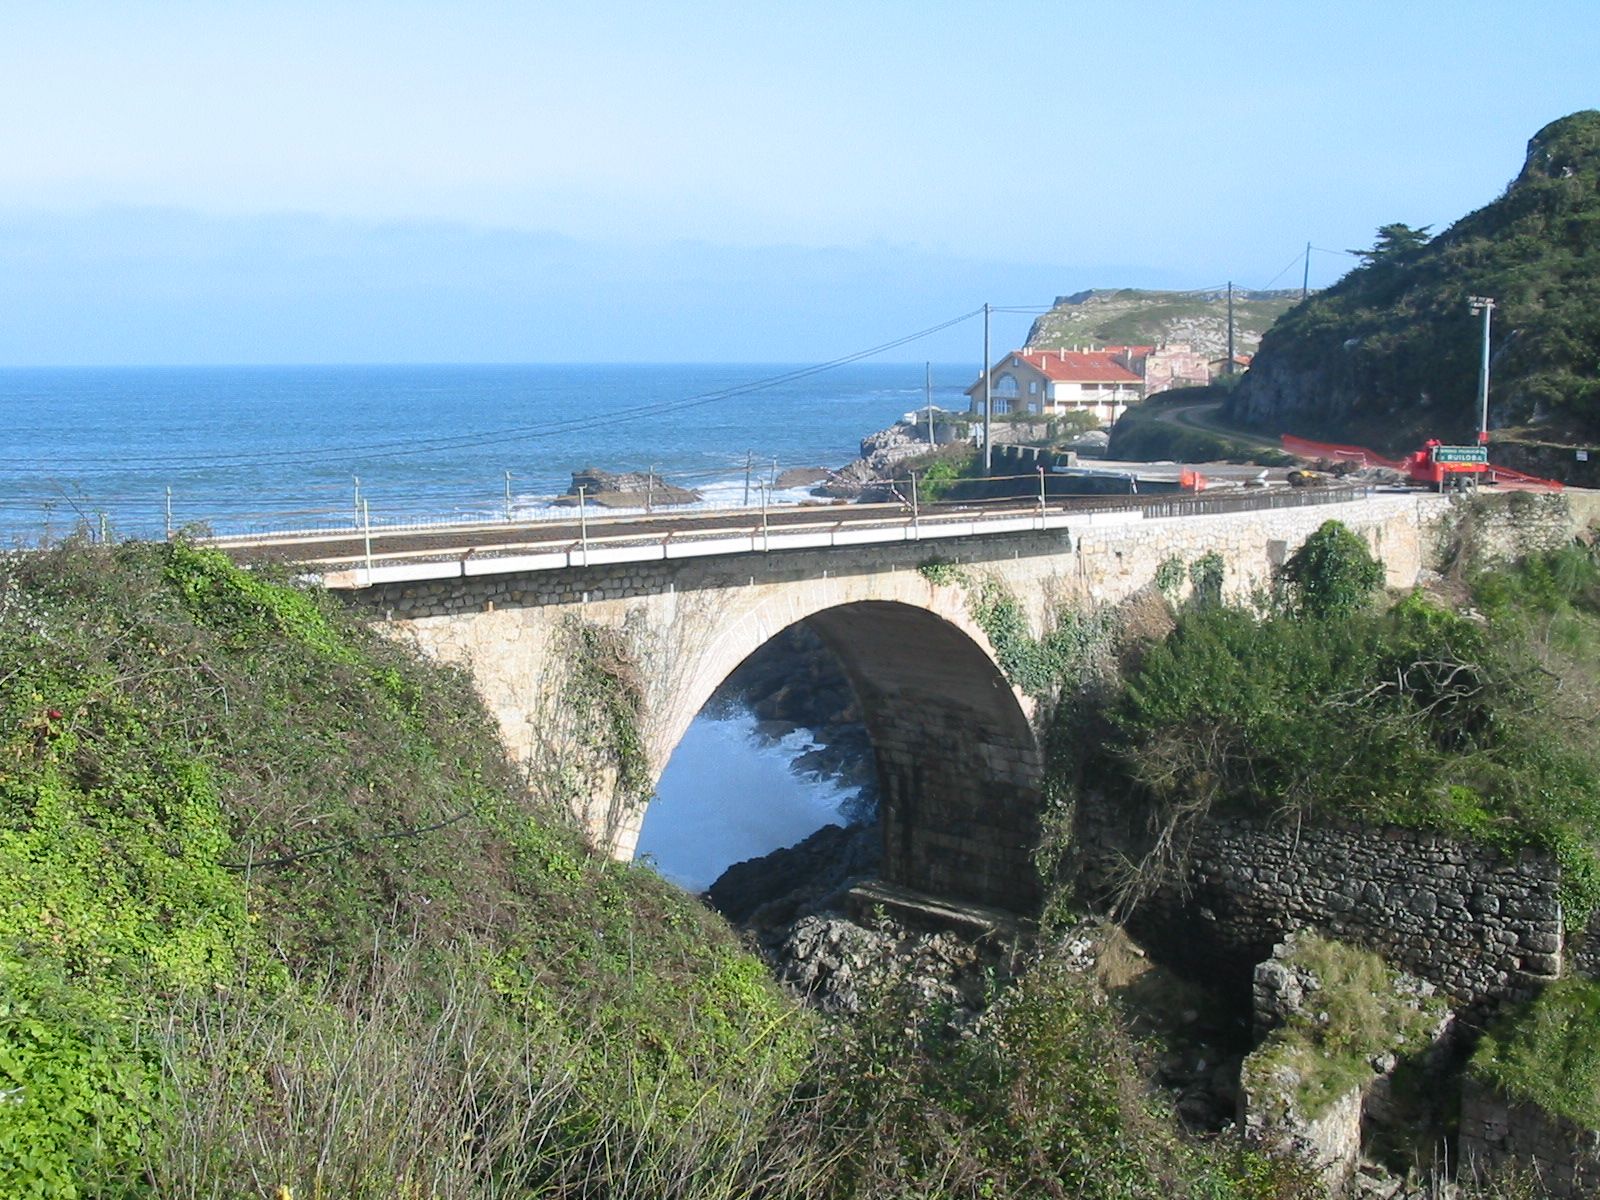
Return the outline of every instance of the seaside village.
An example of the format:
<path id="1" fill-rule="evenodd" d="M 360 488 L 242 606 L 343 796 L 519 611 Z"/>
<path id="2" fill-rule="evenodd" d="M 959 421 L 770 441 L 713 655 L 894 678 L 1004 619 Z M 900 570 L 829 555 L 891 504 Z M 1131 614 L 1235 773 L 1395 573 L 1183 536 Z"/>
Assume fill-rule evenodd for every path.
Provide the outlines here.
<path id="1" fill-rule="evenodd" d="M 1095 349 L 1015 350 L 989 369 L 991 415 L 1061 417 L 1076 413 L 1093 418 L 1096 425 L 1110 427 L 1134 404 L 1172 388 L 1207 386 L 1215 376 L 1230 372 L 1228 359 L 1211 360 L 1185 342 L 1159 346 L 1111 346 Z M 982 376 L 968 390 L 973 415 L 982 416 L 985 383 Z M 1236 370 L 1248 365 L 1248 356 L 1236 356 L 1232 365 Z"/>

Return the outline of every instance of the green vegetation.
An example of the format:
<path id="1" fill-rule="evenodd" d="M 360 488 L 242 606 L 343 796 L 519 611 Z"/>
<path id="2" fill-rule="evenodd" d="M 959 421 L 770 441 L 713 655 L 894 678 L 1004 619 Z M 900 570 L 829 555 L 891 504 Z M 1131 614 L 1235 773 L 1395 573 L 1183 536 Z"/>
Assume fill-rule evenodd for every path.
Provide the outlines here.
<path id="1" fill-rule="evenodd" d="M 1157 828 L 1195 821 L 1212 812 L 1238 811 L 1274 818 L 1350 819 L 1436 829 L 1508 848 L 1535 845 L 1555 855 L 1563 866 L 1563 902 L 1568 923 L 1576 929 L 1600 902 L 1600 752 L 1590 735 L 1600 681 L 1600 565 L 1592 551 L 1575 546 L 1476 578 L 1477 616 L 1459 613 L 1417 592 L 1382 611 L 1366 602 L 1381 576 L 1361 540 L 1331 523 L 1306 543 L 1285 570 L 1285 590 L 1262 611 L 1199 603 L 1177 612 L 1172 632 L 1128 658 L 1121 675 L 1094 705 L 1065 707 L 1056 741 L 1079 748 L 1066 773 L 1090 777 L 1150 807 Z"/>
<path id="2" fill-rule="evenodd" d="M 1258 1091 L 1275 1079 L 1294 1079 L 1293 1087 L 1282 1096 L 1303 1116 L 1314 1119 L 1324 1114 L 1332 1103 L 1373 1079 L 1372 1058 L 1387 1053 L 1410 1055 L 1426 1049 L 1448 1006 L 1441 997 L 1409 997 L 1397 985 L 1397 976 L 1377 954 L 1319 937 L 1301 936 L 1283 960 L 1288 968 L 1309 973 L 1317 982 L 1314 1001 L 1315 1013 L 1300 1013 L 1271 1034 L 1247 1060 L 1245 1070 Z"/>
<path id="3" fill-rule="evenodd" d="M 1292 590 L 1297 611 L 1306 616 L 1321 619 L 1354 615 L 1365 607 L 1384 580 L 1384 568 L 1361 539 L 1340 522 L 1329 520 L 1308 538 L 1284 564 L 1282 576 Z"/>
<path id="4" fill-rule="evenodd" d="M 182 545 L 69 545 L 0 559 L 0 1026 L 0 1191 L 9 1196 L 134 1196 L 160 1193 L 237 1194 L 283 1185 L 302 1195 L 432 1194 L 435 1179 L 452 1195 L 498 1194 L 519 1179 L 532 1191 L 627 1160 L 643 1182 L 692 1162 L 709 1175 L 745 1168 L 753 1138 L 808 1057 L 809 1022 L 767 984 L 763 968 L 694 903 L 646 871 L 593 858 L 568 819 L 524 792 L 464 676 L 425 665 L 320 594 L 234 568 L 219 554 Z"/>
<path id="5" fill-rule="evenodd" d="M 1136 289 L 1093 290 L 1059 299 L 1053 309 L 1036 320 L 1027 342 L 1031 349 L 1065 349 L 1092 344 L 1115 345 L 1157 345 L 1169 342 L 1189 342 L 1202 352 L 1221 357 L 1227 348 L 1227 299 L 1224 291 L 1180 292 Z M 1267 328 L 1299 299 L 1299 291 L 1249 291 L 1241 289 L 1234 293 L 1235 342 L 1238 353 L 1251 353 Z"/>
<path id="6" fill-rule="evenodd" d="M 898 994 L 865 1020 L 828 1029 L 782 996 L 722 924 L 650 872 L 590 855 L 564 810 L 528 793 L 463 674 L 429 665 L 326 595 L 185 544 L 106 547 L 75 543 L 0 559 L 0 1194 L 38 1198 L 257 1195 L 372 1197 L 608 1196 L 692 1199 L 1060 1196 L 1280 1200 L 1303 1195 L 1295 1167 L 1180 1135 L 1171 1111 L 1148 1095 L 1119 1017 L 1062 964 L 1048 960 L 1010 989 L 974 1031 L 956 1033 L 946 1011 Z M 637 753 L 638 691 L 626 630 L 568 627 L 568 697 L 599 731 L 589 760 L 625 779 Z M 1070 673 L 1084 630 L 1034 644 L 1011 597 L 980 581 L 973 599 L 1006 644 Z"/>
<path id="7" fill-rule="evenodd" d="M 1224 399 L 1233 389 L 1214 387 L 1175 389 L 1145 403 L 1131 407 L 1113 426 L 1107 455 L 1113 459 L 1136 461 L 1221 462 L 1256 463 L 1265 466 L 1283 466 L 1294 462 L 1292 458 L 1276 448 L 1257 444 L 1248 438 L 1235 438 L 1162 418 L 1178 405 Z"/>
<path id="8" fill-rule="evenodd" d="M 1481 321 L 1468 310 L 1469 295 L 1494 296 L 1492 402 L 1498 426 L 1530 425 L 1592 442 L 1600 433 L 1600 381 L 1593 367 L 1600 352 L 1600 112 L 1591 109 L 1552 122 L 1532 138 L 1523 170 L 1502 196 L 1433 237 L 1401 224 L 1385 225 L 1361 264 L 1333 286 L 1286 313 L 1267 334 L 1241 390 L 1238 411 L 1292 422 L 1296 432 L 1361 441 L 1395 452 L 1413 449 L 1423 435 L 1459 441 L 1475 430 Z"/>
<path id="9" fill-rule="evenodd" d="M 919 499 L 931 503 L 945 498 L 956 484 L 976 474 L 979 461 L 977 453 L 968 446 L 960 446 L 933 454 L 908 464 L 909 470 L 921 472 L 918 481 Z"/>
<path id="10" fill-rule="evenodd" d="M 969 611 L 992 645 L 1005 679 L 1031 696 L 1041 699 L 1054 693 L 1064 681 L 1088 672 L 1109 652 L 1110 629 L 1105 614 L 1082 614 L 1063 608 L 1054 613 L 1048 631 L 1041 637 L 1034 637 L 1021 602 L 1000 579 L 988 574 L 974 575 L 955 564 L 935 557 L 920 564 L 917 570 L 935 586 L 961 586 L 967 589 Z"/>
<path id="11" fill-rule="evenodd" d="M 1177 1134 L 1172 1112 L 1150 1095 L 1115 1008 L 1058 960 L 1045 959 L 1012 985 L 967 1036 L 951 1032 L 940 1013 L 915 1012 L 911 997 L 895 997 L 858 1025 L 846 1050 L 848 1069 L 835 1079 L 810 1119 L 821 1125 L 858 1124 L 862 1137 L 844 1168 L 844 1194 L 893 1200 L 921 1200 L 925 1197 L 1081 1197 L 1087 1200 L 1131 1200 L 1159 1195 L 1198 1200 L 1306 1200 L 1318 1194 L 1302 1168 L 1226 1142 L 1196 1143 Z"/>
<path id="12" fill-rule="evenodd" d="M 1472 1069 L 1510 1098 L 1537 1103 L 1547 1111 L 1570 1120 L 1585 1128 L 1600 1128 L 1600 983 L 1569 976 L 1549 986 L 1534 1001 L 1495 1026 L 1481 1042 L 1472 1060 Z"/>

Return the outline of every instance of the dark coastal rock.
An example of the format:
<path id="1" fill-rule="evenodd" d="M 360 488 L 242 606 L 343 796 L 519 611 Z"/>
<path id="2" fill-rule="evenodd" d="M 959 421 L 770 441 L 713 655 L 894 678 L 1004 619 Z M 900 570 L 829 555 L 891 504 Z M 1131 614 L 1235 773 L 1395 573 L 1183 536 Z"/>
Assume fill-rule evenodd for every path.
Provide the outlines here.
<path id="1" fill-rule="evenodd" d="M 553 502 L 559 505 L 576 505 L 582 487 L 584 501 L 604 507 L 644 507 L 647 502 L 654 506 L 666 507 L 695 503 L 703 498 L 699 491 L 680 487 L 666 482 L 661 476 L 650 472 L 613 473 L 590 467 L 572 473 L 572 482 L 567 493 Z"/>
<path id="2" fill-rule="evenodd" d="M 756 931 L 769 930 L 793 921 L 803 909 L 818 907 L 858 880 L 877 874 L 881 857 L 881 833 L 877 824 L 845 827 L 828 825 L 794 846 L 730 866 L 705 894 L 707 901 L 733 923 Z"/>

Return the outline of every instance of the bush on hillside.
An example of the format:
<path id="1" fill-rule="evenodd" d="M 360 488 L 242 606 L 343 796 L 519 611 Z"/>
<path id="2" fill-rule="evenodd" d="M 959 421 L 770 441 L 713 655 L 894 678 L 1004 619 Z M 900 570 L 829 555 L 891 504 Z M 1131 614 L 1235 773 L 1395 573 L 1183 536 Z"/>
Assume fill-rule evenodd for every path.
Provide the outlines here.
<path id="1" fill-rule="evenodd" d="M 1414 594 L 1382 613 L 1355 604 L 1372 580 L 1362 556 L 1351 551 L 1306 556 L 1305 579 L 1320 579 L 1318 597 L 1266 615 L 1229 607 L 1192 607 L 1178 614 L 1174 631 L 1133 658 L 1107 701 L 1095 712 L 1069 708 L 1062 717 L 1085 725 L 1054 740 L 1084 746 L 1073 770 L 1150 807 L 1156 828 L 1169 829 L 1212 812 L 1246 812 L 1266 817 L 1317 816 L 1433 828 L 1507 847 L 1539 845 L 1563 864 L 1563 902 L 1569 923 L 1577 925 L 1600 903 L 1600 754 L 1591 737 L 1594 698 L 1600 686 L 1600 617 L 1581 606 L 1592 602 L 1600 572 L 1586 551 L 1562 551 L 1480 581 L 1489 624 Z"/>
<path id="2" fill-rule="evenodd" d="M 635 1157 L 738 1115 L 768 1111 L 805 1057 L 809 1025 L 715 919 L 652 873 L 590 856 L 569 817 L 526 793 L 465 675 L 431 666 L 325 594 L 232 566 L 222 555 L 185 544 L 100 547 L 73 542 L 50 551 L 0 557 L 0 1090 L 0 1192 L 16 1196 L 131 1195 L 182 1191 L 239 1193 L 270 1164 L 297 1194 L 392 1195 L 428 1165 L 424 1148 L 441 1145 L 425 1129 L 369 1128 L 377 1143 L 346 1139 L 333 1117 L 380 1102 L 337 1064 L 380 1063 L 415 1095 L 383 1098 L 497 1145 L 554 1066 L 566 1091 L 540 1151 L 545 1172 L 570 1173 L 597 1153 Z M 465 1011 L 483 1024 L 505 1067 L 491 1080 L 449 1023 Z M 417 965 L 403 999 L 382 991 L 400 945 Z M 484 1170 L 456 1195 L 497 1194 L 502 1163 L 474 1158 Z M 297 1146 L 303 1153 L 274 1159 L 272 1145 Z"/>

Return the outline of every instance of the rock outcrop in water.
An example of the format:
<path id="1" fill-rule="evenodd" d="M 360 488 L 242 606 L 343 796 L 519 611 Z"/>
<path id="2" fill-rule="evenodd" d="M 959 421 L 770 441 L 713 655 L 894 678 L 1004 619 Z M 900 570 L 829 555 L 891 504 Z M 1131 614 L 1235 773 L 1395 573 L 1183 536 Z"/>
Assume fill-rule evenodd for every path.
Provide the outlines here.
<path id="1" fill-rule="evenodd" d="M 698 490 L 680 487 L 667 482 L 659 475 L 652 472 L 614 473 L 590 467 L 572 473 L 572 482 L 567 493 L 553 502 L 559 505 L 577 505 L 581 488 L 584 502 L 604 507 L 630 508 L 679 506 L 700 501 L 703 497 Z"/>

